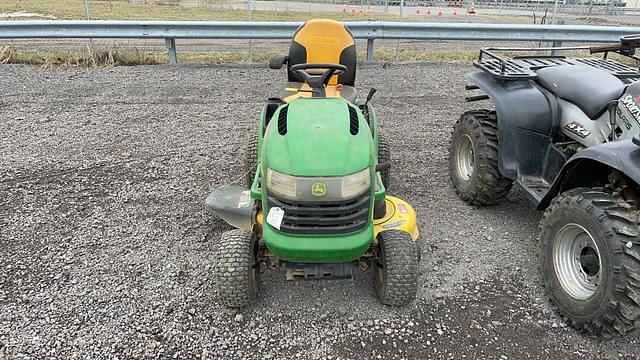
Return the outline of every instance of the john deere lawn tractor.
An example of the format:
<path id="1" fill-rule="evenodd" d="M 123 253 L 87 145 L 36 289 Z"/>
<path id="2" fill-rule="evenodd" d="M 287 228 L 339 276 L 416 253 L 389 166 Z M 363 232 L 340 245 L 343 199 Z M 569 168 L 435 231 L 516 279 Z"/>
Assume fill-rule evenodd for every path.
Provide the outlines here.
<path id="1" fill-rule="evenodd" d="M 256 297 L 261 268 L 285 268 L 287 279 L 350 279 L 354 267 L 373 268 L 376 293 L 383 304 L 403 306 L 415 299 L 418 276 L 419 249 L 416 241 L 419 236 L 414 209 L 403 200 L 386 194 L 389 177 L 390 163 L 388 146 L 380 137 L 376 115 L 369 102 L 375 90 L 371 91 L 365 100 L 357 102 L 355 89 L 356 59 L 355 42 L 349 30 L 341 23 L 329 20 L 310 20 L 295 32 L 288 56 L 273 58 L 269 67 L 280 70 L 286 63 L 288 78 L 284 96 L 269 99 L 264 106 L 256 129 L 248 143 L 246 163 L 246 187 L 231 185 L 216 189 L 207 199 L 207 205 L 219 216 L 237 229 L 223 233 L 219 243 L 215 273 L 220 301 L 230 307 L 245 307 Z"/>

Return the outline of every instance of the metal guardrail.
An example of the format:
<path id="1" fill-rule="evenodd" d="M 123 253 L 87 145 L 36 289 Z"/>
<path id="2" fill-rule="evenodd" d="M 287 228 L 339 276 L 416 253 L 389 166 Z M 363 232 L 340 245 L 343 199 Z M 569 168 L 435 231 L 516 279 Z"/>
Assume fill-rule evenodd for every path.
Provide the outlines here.
<path id="1" fill-rule="evenodd" d="M 59 38 L 114 38 L 165 39 L 169 52 L 170 63 L 175 64 L 177 59 L 176 39 L 290 39 L 302 22 L 221 22 L 187 21 L 126 21 L 106 20 L 84 21 L 66 21 L 50 20 L 48 21 L 0 21 L 0 39 Z M 381 39 L 449 40 L 472 41 L 519 41 L 612 43 L 618 41 L 621 35 L 640 34 L 640 28 L 578 25 L 538 25 L 504 24 L 403 22 L 369 21 L 345 22 L 356 39 L 367 39 L 367 61 L 373 61 L 374 40 Z"/>

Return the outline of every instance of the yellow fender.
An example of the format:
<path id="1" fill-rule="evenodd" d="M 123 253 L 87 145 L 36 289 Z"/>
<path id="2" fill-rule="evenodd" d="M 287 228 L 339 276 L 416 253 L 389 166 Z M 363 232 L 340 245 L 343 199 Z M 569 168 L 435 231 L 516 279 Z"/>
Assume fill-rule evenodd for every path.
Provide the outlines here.
<path id="1" fill-rule="evenodd" d="M 415 211 L 410 204 L 403 200 L 393 196 L 388 195 L 385 197 L 386 207 L 386 213 L 383 218 L 374 220 L 374 238 L 377 238 L 378 233 L 388 230 L 400 230 L 410 234 L 414 241 L 418 239 L 419 235 L 419 230 L 417 226 L 416 214 Z"/>

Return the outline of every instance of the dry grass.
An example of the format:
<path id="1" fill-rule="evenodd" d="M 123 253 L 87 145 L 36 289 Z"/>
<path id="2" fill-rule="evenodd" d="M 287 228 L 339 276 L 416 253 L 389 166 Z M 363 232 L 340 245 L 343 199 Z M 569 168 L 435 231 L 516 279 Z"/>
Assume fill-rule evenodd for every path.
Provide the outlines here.
<path id="1" fill-rule="evenodd" d="M 9 47 L 0 47 L 0 64 L 21 64 L 36 65 L 45 67 L 58 66 L 104 67 L 134 65 L 153 64 L 159 64 L 167 62 L 167 56 L 159 53 L 146 52 L 124 49 L 99 49 L 87 46 L 83 51 L 35 51 L 31 50 L 23 51 L 18 51 Z"/>
<path id="2" fill-rule="evenodd" d="M 247 10 L 237 10 L 226 8 L 199 8 L 179 6 L 159 5 L 130 4 L 124 1 L 102 1 L 90 0 L 90 19 L 99 19 L 144 20 L 208 20 L 241 21 L 247 20 Z M 0 0 L 0 13 L 5 12 L 25 11 L 53 17 L 57 19 L 84 19 L 83 6 L 83 0 Z M 348 13 L 332 12 L 260 11 L 253 11 L 252 19 L 256 21 L 302 21 L 317 18 L 326 18 L 338 20 L 364 20 L 368 19 L 377 20 L 397 18 L 390 15 L 377 13 L 352 15 Z"/>
<path id="3" fill-rule="evenodd" d="M 79 51 L 53 51 L 19 50 L 9 47 L 0 47 L 0 64 L 25 64 L 49 67 L 54 66 L 73 66 L 98 67 L 164 64 L 168 63 L 168 55 L 164 52 L 142 51 L 129 48 L 121 48 L 117 44 L 111 48 L 98 48 L 89 46 Z M 478 57 L 478 50 L 421 50 L 401 49 L 397 56 L 395 48 L 376 48 L 374 55 L 375 61 L 388 62 L 456 62 L 470 63 Z M 227 51 L 189 52 L 183 51 L 178 53 L 178 63 L 212 64 L 233 63 L 249 63 L 249 53 L 245 51 Z M 255 63 L 267 63 L 273 56 L 282 54 L 278 52 L 262 52 L 253 52 L 251 59 Z M 570 51 L 563 54 L 569 57 L 601 57 L 601 54 L 591 55 L 584 51 Z M 610 58 L 628 65 L 637 66 L 633 60 L 617 55 L 611 54 Z M 519 52 L 505 52 L 500 54 L 506 58 L 526 54 Z M 358 58 L 363 61 L 366 57 L 366 51 L 358 51 Z"/>
<path id="4" fill-rule="evenodd" d="M 19 50 L 8 47 L 0 47 L 0 64 L 25 64 L 49 67 L 54 66 L 74 66 L 97 67 L 162 64 L 168 62 L 168 57 L 166 53 L 154 52 L 145 52 L 136 50 L 116 48 L 112 49 L 103 49 L 88 47 L 81 51 L 47 51 Z M 230 63 L 245 63 L 249 61 L 249 53 L 240 51 L 228 52 L 213 51 L 211 52 L 178 52 L 178 62 L 183 63 L 213 64 Z M 424 61 L 458 61 L 469 62 L 477 56 L 477 51 L 435 51 L 401 50 L 398 57 L 399 61 L 409 62 Z M 396 60 L 395 50 L 382 48 L 375 51 L 375 60 L 392 62 Z M 251 55 L 253 63 L 267 63 L 273 56 L 281 54 L 278 52 L 256 52 Z M 358 59 L 365 59 L 367 54 L 363 51 L 358 53 Z"/>

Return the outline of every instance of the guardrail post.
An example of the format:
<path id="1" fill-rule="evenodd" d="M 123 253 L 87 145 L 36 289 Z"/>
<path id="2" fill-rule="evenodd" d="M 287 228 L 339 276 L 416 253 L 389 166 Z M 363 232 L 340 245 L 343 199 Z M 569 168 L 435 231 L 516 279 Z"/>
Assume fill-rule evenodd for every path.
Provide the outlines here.
<path id="1" fill-rule="evenodd" d="M 555 41 L 553 42 L 552 43 L 552 47 L 562 47 L 562 41 Z M 564 25 L 566 24 L 565 20 L 561 19 L 557 21 L 558 26 L 559 25 Z M 552 56 L 556 56 L 559 55 L 559 51 L 555 50 L 552 50 L 551 53 Z"/>
<path id="2" fill-rule="evenodd" d="M 174 38 L 168 38 L 164 40 L 166 41 L 165 42 L 169 52 L 169 64 L 173 64 L 171 65 L 177 64 L 177 52 L 175 40 Z"/>
<path id="3" fill-rule="evenodd" d="M 367 61 L 373 61 L 374 59 L 374 40 L 373 38 L 369 38 L 368 40 L 367 38 Z"/>

